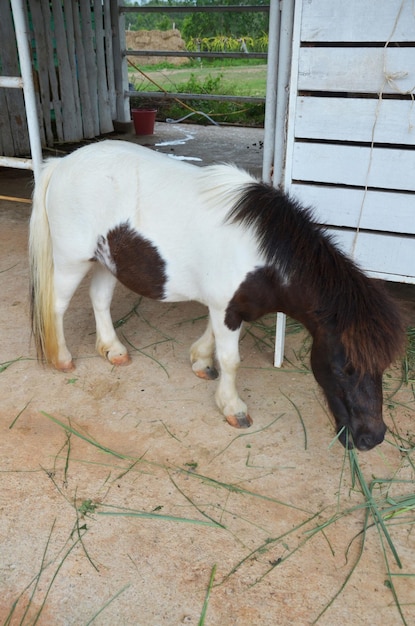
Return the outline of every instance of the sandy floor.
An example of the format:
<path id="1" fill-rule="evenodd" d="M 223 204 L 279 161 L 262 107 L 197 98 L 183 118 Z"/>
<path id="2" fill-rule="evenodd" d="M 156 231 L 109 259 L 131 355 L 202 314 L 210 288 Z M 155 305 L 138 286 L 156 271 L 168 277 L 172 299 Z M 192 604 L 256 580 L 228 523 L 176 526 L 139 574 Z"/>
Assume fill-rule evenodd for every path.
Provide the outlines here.
<path id="1" fill-rule="evenodd" d="M 201 623 L 206 595 L 212 579 L 205 624 L 211 626 L 299 626 L 312 624 L 326 608 L 317 624 L 386 625 L 403 624 L 390 587 L 392 581 L 407 624 L 415 624 L 415 563 L 414 508 L 387 520 L 387 526 L 402 564 L 401 570 L 370 517 L 368 530 L 363 534 L 365 515 L 360 487 L 352 485 L 348 461 L 339 442 L 330 446 L 335 431 L 307 362 L 304 334 L 287 334 L 285 366 L 279 371 L 272 367 L 272 345 L 260 328 L 248 329 L 241 343 L 242 363 L 238 379 L 242 397 L 248 402 L 255 425 L 248 431 L 238 432 L 225 423 L 214 404 L 215 382 L 200 381 L 191 373 L 187 349 L 203 330 L 205 310 L 199 304 L 161 304 L 141 299 L 119 287 L 113 308 L 113 319 L 124 321 L 118 332 L 131 346 L 132 364 L 117 370 L 95 354 L 93 318 L 85 283 L 77 293 L 66 318 L 66 337 L 76 359 L 77 369 L 69 375 L 41 367 L 35 360 L 29 331 L 26 242 L 30 206 L 0 201 L 0 511 L 0 622 L 7 624 L 76 625 L 105 625 L 170 626 Z M 414 479 L 407 455 L 398 449 L 390 432 L 385 443 L 371 452 L 357 454 L 366 481 L 376 478 Z M 385 406 L 385 422 L 409 445 L 415 446 L 413 419 L 415 404 L 413 389 L 403 386 Z M 385 486 L 374 490 L 380 502 L 413 493 L 413 484 L 395 482 L 388 493 Z M 7 189 L 17 195 L 27 194 L 26 177 L 11 173 Z M 399 386 L 400 370 L 391 370 L 385 380 L 387 397 Z M 5 191 L 5 176 L 1 177 L 1 194 Z"/>

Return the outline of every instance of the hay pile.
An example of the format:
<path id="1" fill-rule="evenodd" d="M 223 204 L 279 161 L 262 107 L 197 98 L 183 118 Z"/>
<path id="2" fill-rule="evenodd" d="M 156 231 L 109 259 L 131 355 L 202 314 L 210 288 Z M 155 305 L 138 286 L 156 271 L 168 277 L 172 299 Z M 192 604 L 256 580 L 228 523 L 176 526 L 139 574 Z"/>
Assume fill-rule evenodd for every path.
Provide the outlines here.
<path id="1" fill-rule="evenodd" d="M 142 50 L 165 51 L 185 51 L 185 43 L 181 36 L 180 31 L 175 29 L 165 31 L 155 30 L 148 31 L 144 30 L 136 31 L 126 31 L 126 38 L 127 50 Z M 147 56 L 129 56 L 128 59 L 132 61 L 135 65 L 153 65 L 158 63 L 167 62 L 176 65 L 181 65 L 189 60 L 185 57 L 169 57 L 159 56 L 155 57 Z"/>

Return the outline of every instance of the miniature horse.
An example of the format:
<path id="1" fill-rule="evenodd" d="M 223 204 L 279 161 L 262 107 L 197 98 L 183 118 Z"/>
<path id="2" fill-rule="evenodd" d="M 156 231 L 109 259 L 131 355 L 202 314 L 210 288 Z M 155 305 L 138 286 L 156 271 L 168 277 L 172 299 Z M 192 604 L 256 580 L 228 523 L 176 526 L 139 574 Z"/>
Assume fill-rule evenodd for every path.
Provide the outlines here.
<path id="1" fill-rule="evenodd" d="M 96 323 L 98 352 L 116 366 L 129 363 L 128 353 L 115 334 L 110 314 L 110 305 L 117 279 L 136 293 L 165 302 L 195 300 L 209 307 L 209 321 L 205 332 L 190 350 L 193 373 L 202 378 L 213 379 L 219 375 L 214 365 L 214 347 L 221 372 L 216 395 L 216 403 L 232 427 L 249 427 L 252 421 L 234 383 L 239 360 L 238 342 L 242 321 L 252 321 L 267 313 L 281 311 L 303 323 L 312 336 L 311 367 L 325 394 L 343 444 L 350 440 L 358 449 L 367 450 L 382 442 L 386 428 L 382 418 L 382 373 L 403 348 L 404 326 L 396 305 L 377 283 L 363 274 L 333 243 L 322 227 L 314 222 L 310 212 L 278 190 L 260 182 L 246 172 L 226 164 L 199 168 L 130 143 L 110 140 L 83 147 L 62 159 L 48 160 L 35 187 L 30 228 L 30 265 L 33 332 L 39 357 L 65 372 L 75 367 L 64 339 L 63 317 L 73 295 L 84 276 L 92 268 L 90 292 Z"/>

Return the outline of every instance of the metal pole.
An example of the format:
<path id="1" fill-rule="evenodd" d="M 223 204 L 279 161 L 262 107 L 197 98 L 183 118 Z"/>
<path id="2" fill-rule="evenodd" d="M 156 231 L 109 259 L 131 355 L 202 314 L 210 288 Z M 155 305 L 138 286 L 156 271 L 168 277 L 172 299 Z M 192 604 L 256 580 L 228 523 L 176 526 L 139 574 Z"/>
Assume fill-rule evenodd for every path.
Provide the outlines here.
<path id="1" fill-rule="evenodd" d="M 40 173 L 40 169 L 42 162 L 42 151 L 40 135 L 35 92 L 29 43 L 29 36 L 27 24 L 24 15 L 23 0 L 11 0 L 11 4 L 14 23 L 20 64 L 27 121 L 32 160 L 32 167 L 36 181 Z"/>
<path id="2" fill-rule="evenodd" d="M 277 88 L 279 47 L 280 41 L 280 0 L 271 0 L 270 4 L 269 23 L 269 32 L 266 95 L 264 131 L 264 136 L 262 176 L 263 180 L 268 183 L 271 182 L 271 172 L 274 159 L 275 131 Z"/>
<path id="3" fill-rule="evenodd" d="M 276 188 L 282 184 L 285 161 L 286 135 L 286 118 L 288 102 L 291 60 L 292 40 L 295 2 L 292 0 L 281 0 L 282 5 L 280 35 L 279 57 L 278 70 L 276 111 L 275 133 L 274 168 L 273 179 L 273 183 Z"/>
<path id="4" fill-rule="evenodd" d="M 291 60 L 292 42 L 295 2 L 294 0 L 281 0 L 282 9 L 281 14 L 279 45 L 278 67 L 275 124 L 274 137 L 274 154 L 273 185 L 276 187 L 282 186 L 285 162 L 286 142 L 286 119 L 288 107 Z M 284 351 L 286 318 L 285 314 L 278 312 L 276 323 L 276 333 L 274 359 L 274 366 L 281 367 L 284 356 Z"/>

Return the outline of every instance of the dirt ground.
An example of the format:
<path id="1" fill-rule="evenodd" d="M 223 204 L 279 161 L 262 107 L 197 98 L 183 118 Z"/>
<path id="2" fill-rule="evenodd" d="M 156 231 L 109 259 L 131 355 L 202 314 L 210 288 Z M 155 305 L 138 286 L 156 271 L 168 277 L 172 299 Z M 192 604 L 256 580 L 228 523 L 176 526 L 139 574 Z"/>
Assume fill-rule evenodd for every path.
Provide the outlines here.
<path id="1" fill-rule="evenodd" d="M 94 325 L 86 281 L 79 289 L 66 316 L 66 336 L 78 368 L 68 375 L 38 365 L 30 338 L 28 297 L 27 236 L 30 205 L 0 200 L 0 624 L 152 626 L 190 624 L 216 626 L 295 626 L 344 624 L 377 626 L 415 623 L 415 564 L 414 507 L 384 518 L 403 568 L 399 568 L 389 547 L 370 516 L 365 533 L 364 498 L 358 485 L 352 483 L 348 459 L 338 441 L 331 445 L 335 430 L 314 378 L 308 369 L 307 340 L 301 332 L 287 333 L 285 364 L 279 371 L 272 366 L 272 343 L 260 326 L 245 329 L 241 343 L 242 361 L 238 379 L 241 395 L 248 404 L 255 424 L 245 432 L 230 428 L 213 403 L 216 383 L 200 380 L 190 372 L 188 348 L 204 329 L 206 309 L 196 303 L 163 304 L 141 299 L 119 286 L 113 305 L 113 319 L 119 321 L 119 334 L 129 344 L 133 362 L 127 367 L 115 369 L 94 353 Z M 414 448 L 414 393 L 412 385 L 400 385 L 400 369 L 395 367 L 385 376 L 385 420 L 391 429 L 384 444 L 369 453 L 357 453 L 365 479 L 395 479 L 373 490 L 379 502 L 390 505 L 413 491 L 413 477 L 410 458 L 396 443 Z M 0 173 L 0 193 L 30 197 L 30 175 L 11 169 Z"/>

